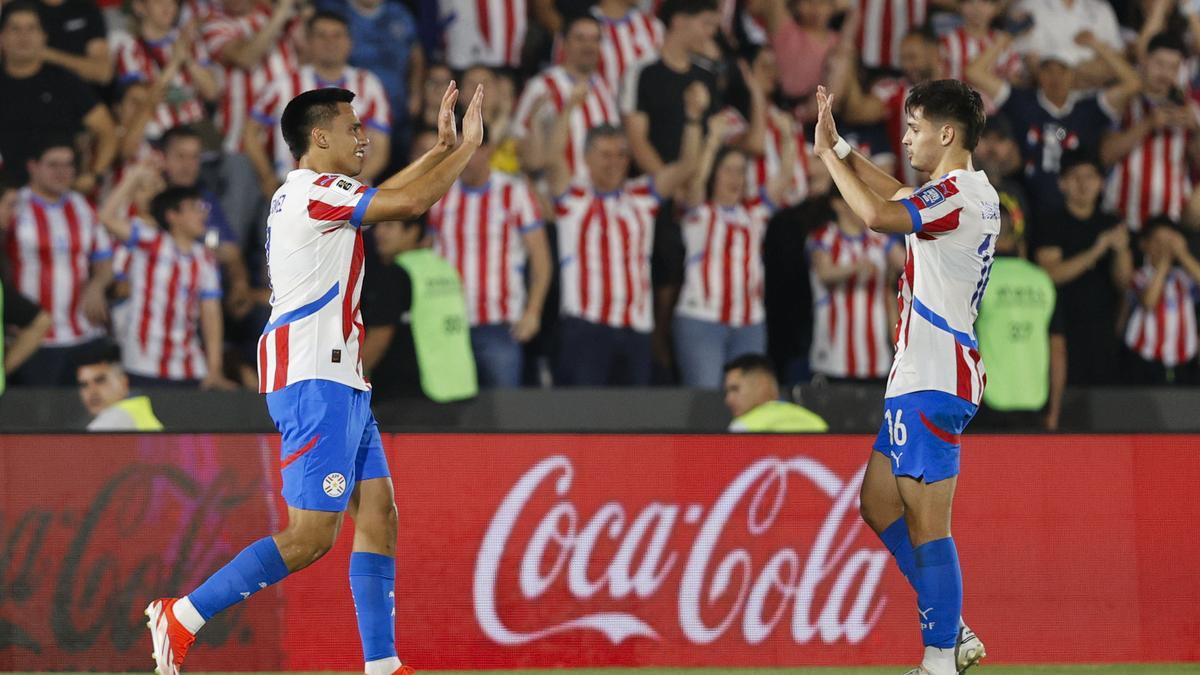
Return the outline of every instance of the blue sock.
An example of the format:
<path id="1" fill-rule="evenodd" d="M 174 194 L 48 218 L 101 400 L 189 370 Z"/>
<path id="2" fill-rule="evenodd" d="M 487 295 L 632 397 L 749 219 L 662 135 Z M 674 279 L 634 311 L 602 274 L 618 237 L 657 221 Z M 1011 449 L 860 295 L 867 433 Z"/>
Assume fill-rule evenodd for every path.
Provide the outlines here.
<path id="1" fill-rule="evenodd" d="M 956 548 L 952 538 L 948 537 L 926 543 L 915 549 L 915 570 L 914 577 L 921 617 L 921 630 L 924 645 L 942 648 L 954 648 L 958 632 L 963 596 L 961 572 Z"/>
<path id="2" fill-rule="evenodd" d="M 363 552 L 352 552 L 350 559 L 349 577 L 363 649 L 365 663 L 396 656 L 395 639 L 395 601 L 394 594 L 395 558 L 380 554 Z"/>
<path id="3" fill-rule="evenodd" d="M 878 535 L 893 556 L 901 572 L 912 586 L 916 588 L 914 575 L 915 569 L 915 557 L 905 518 L 902 516 L 891 525 Z"/>
<path id="4" fill-rule="evenodd" d="M 265 537 L 246 547 L 232 560 L 211 576 L 188 596 L 196 609 L 206 622 L 218 613 L 243 600 L 258 591 L 283 579 L 289 572 L 272 537 Z"/>

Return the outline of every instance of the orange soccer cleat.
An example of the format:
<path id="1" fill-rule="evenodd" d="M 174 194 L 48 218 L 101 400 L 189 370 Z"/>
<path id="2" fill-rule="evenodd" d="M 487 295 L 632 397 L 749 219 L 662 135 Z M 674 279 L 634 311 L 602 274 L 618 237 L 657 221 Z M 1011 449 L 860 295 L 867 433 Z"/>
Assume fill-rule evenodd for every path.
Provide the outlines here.
<path id="1" fill-rule="evenodd" d="M 149 618 L 147 625 L 151 631 L 153 646 L 153 657 L 156 663 L 156 672 L 160 675 L 179 675 L 187 651 L 195 640 L 195 636 L 180 623 L 173 612 L 173 605 L 177 602 L 178 598 L 162 598 L 152 602 L 144 612 Z"/>

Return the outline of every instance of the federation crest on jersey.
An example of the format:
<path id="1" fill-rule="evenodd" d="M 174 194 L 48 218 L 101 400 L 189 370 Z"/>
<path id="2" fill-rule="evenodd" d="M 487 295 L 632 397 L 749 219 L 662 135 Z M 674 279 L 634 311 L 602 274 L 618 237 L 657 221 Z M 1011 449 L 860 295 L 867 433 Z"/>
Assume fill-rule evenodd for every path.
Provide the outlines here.
<path id="1" fill-rule="evenodd" d="M 335 472 L 329 474 L 324 478 L 322 487 L 324 492 L 330 497 L 336 498 L 341 496 L 345 492 L 347 483 L 344 475 L 340 473 Z"/>
<path id="2" fill-rule="evenodd" d="M 929 208 L 943 202 L 945 198 L 941 192 L 937 188 L 937 186 L 929 186 L 916 193 L 915 198 L 921 202 L 922 208 Z"/>

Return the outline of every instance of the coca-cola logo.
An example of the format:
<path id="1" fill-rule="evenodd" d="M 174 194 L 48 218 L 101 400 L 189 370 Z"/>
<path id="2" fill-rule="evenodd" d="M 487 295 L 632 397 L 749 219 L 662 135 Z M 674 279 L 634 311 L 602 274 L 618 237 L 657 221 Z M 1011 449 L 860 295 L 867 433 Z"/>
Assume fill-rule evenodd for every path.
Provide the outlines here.
<path id="1" fill-rule="evenodd" d="M 649 501 L 635 513 L 618 499 L 606 501 L 587 516 L 570 496 L 576 471 L 570 458 L 558 454 L 543 459 L 523 474 L 500 503 L 486 531 L 476 559 L 473 587 L 474 617 L 486 636 L 500 645 L 520 645 L 571 631 L 597 631 L 614 645 L 635 637 L 658 641 L 677 631 L 691 644 L 707 645 L 729 634 L 756 646 L 777 633 L 796 643 L 860 643 L 877 623 L 887 603 L 879 585 L 890 556 L 873 536 L 864 536 L 857 510 L 863 468 L 845 480 L 816 460 L 805 456 L 761 458 L 744 468 L 710 504 Z M 578 613 L 536 628 L 514 628 L 515 618 L 530 611 L 550 589 L 564 586 Z M 793 540 L 779 534 L 787 506 L 794 514 L 798 501 L 820 523 L 809 540 Z M 623 600 L 643 611 L 588 611 L 588 602 Z M 520 559 L 515 579 L 504 577 L 505 562 Z M 543 513 L 532 512 L 529 504 L 550 499 L 553 504 Z M 620 477 L 604 476 L 604 485 L 620 487 Z M 537 521 L 529 536 L 515 535 Z M 662 616 L 674 616 L 675 626 L 665 625 Z M 609 551 L 606 559 L 596 559 L 599 548 Z M 664 611 L 645 612 L 647 602 Z M 515 582 L 519 593 L 507 593 Z"/>

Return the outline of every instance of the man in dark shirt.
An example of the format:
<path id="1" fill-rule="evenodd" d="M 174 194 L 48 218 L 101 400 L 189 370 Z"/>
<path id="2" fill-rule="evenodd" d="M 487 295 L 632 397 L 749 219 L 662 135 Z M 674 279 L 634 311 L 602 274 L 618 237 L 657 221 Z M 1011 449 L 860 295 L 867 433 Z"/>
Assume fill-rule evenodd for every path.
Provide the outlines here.
<path id="1" fill-rule="evenodd" d="M 103 86 L 110 83 L 114 74 L 114 64 L 107 39 L 107 28 L 102 15 L 95 3 L 89 0 L 39 0 L 39 11 L 43 28 L 47 36 L 44 58 L 47 62 L 64 68 L 93 85 Z"/>
<path id="2" fill-rule="evenodd" d="M 362 354 L 363 365 L 372 384 L 372 397 L 376 400 L 404 397 L 424 397 L 420 382 L 420 372 L 410 323 L 406 317 L 412 305 L 412 284 L 408 273 L 394 262 L 398 254 L 419 247 L 424 237 L 424 227 L 419 223 L 405 223 L 390 221 L 375 225 L 370 232 L 369 240 L 373 245 L 366 256 L 361 305 L 366 332 Z"/>
<path id="3" fill-rule="evenodd" d="M 18 183 L 27 182 L 26 160 L 32 156 L 35 146 L 45 138 L 62 134 L 75 134 L 86 129 L 94 143 L 91 165 L 80 169 L 74 188 L 85 195 L 96 186 L 97 177 L 109 168 L 116 155 L 118 142 L 112 117 L 87 84 L 68 71 L 46 62 L 44 55 L 46 35 L 42 28 L 37 5 L 23 0 L 4 5 L 0 20 L 0 49 L 3 53 L 3 66 L 0 70 L 0 151 L 5 171 Z"/>
<path id="4" fill-rule="evenodd" d="M 1065 340 L 1067 359 L 1067 383 L 1076 386 L 1112 384 L 1118 380 L 1117 358 L 1119 353 L 1118 320 L 1122 294 L 1129 286 L 1133 271 L 1128 229 L 1117 216 L 1099 211 L 1098 202 L 1103 185 L 1103 174 L 1098 158 L 1082 151 L 1063 155 L 1059 182 L 1065 203 L 1065 210 L 1047 218 L 1034 243 L 1035 261 L 1045 269 L 1057 287 L 1058 299 L 1051 328 L 1052 341 L 1058 336 Z"/>

